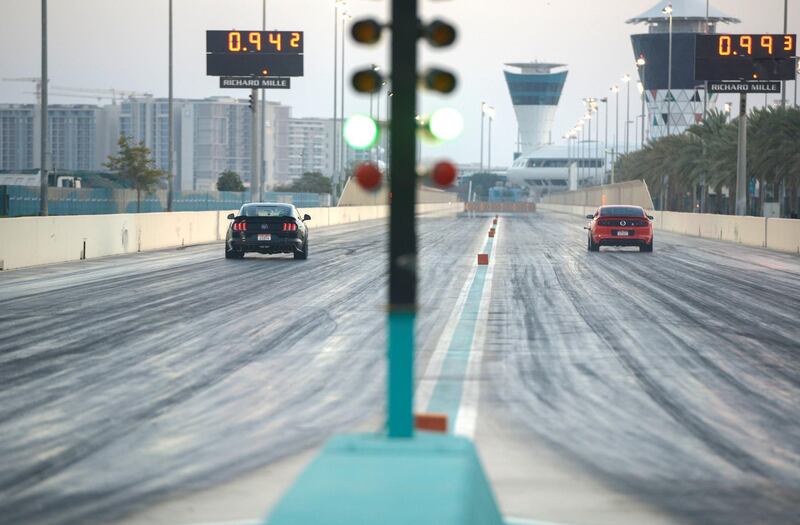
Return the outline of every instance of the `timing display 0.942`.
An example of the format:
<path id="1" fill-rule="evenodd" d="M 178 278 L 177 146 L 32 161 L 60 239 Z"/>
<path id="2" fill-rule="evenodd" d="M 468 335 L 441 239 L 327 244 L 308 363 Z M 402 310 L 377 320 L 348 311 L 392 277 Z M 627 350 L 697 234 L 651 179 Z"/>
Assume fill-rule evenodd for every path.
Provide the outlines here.
<path id="1" fill-rule="evenodd" d="M 207 31 L 207 44 L 206 49 L 207 53 L 238 54 L 251 53 L 274 54 L 303 54 L 303 46 L 304 40 L 302 31 L 245 31 L 241 30 L 221 31 Z"/>

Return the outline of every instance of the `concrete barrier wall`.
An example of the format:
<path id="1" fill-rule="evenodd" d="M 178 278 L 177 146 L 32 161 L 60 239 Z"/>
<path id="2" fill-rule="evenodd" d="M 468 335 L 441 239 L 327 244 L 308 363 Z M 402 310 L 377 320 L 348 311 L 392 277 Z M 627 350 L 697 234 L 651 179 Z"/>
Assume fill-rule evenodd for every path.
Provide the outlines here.
<path id="1" fill-rule="evenodd" d="M 352 178 L 347 180 L 338 204 L 339 207 L 348 206 L 362 206 L 383 205 L 388 204 L 388 188 L 386 184 L 376 191 L 370 192 L 365 190 Z M 417 193 L 416 198 L 418 203 L 425 204 L 454 202 L 458 200 L 457 194 L 439 189 L 426 186 L 419 184 L 417 187 Z"/>
<path id="2" fill-rule="evenodd" d="M 800 255 L 800 219 L 783 219 L 745 216 L 741 217 L 727 215 L 682 213 L 678 212 L 649 212 L 654 218 L 654 228 L 659 230 L 757 247 L 763 247 L 773 250 Z M 575 206 L 556 204 L 539 204 L 540 209 L 580 216 L 584 216 L 595 212 L 596 206 Z"/>
<path id="3" fill-rule="evenodd" d="M 0 219 L 0 269 L 5 270 L 45 264 L 199 244 L 220 241 L 225 238 L 229 222 L 227 215 L 237 210 L 223 211 L 94 215 L 76 216 L 26 217 Z M 308 213 L 313 218 L 308 224 L 311 229 L 389 217 L 389 206 L 354 206 L 341 208 L 303 208 L 300 213 Z M 422 215 L 452 215 L 463 211 L 463 203 L 419 204 L 416 212 Z"/>
<path id="4" fill-rule="evenodd" d="M 648 187 L 644 181 L 637 180 L 587 188 L 575 191 L 554 193 L 543 198 L 542 203 L 551 204 L 595 207 L 607 204 L 635 205 L 650 210 L 654 208 Z"/>

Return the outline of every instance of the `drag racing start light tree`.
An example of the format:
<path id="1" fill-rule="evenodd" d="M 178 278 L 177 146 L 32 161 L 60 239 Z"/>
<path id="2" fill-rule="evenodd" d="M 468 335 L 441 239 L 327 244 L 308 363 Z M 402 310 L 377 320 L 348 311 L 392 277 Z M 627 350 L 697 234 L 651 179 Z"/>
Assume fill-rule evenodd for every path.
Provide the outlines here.
<path id="1" fill-rule="evenodd" d="M 392 24 L 388 26 L 373 19 L 359 20 L 352 25 L 351 33 L 354 40 L 362 44 L 376 44 L 387 26 L 392 29 L 390 82 L 392 86 L 390 132 L 390 191 L 392 196 L 390 204 L 390 275 L 388 329 L 388 356 L 387 429 L 389 438 L 408 438 L 413 436 L 413 383 L 414 333 L 416 310 L 417 257 L 415 215 L 417 176 L 416 162 L 417 120 L 417 85 L 442 93 L 451 93 L 457 86 L 456 75 L 443 69 L 431 68 L 420 75 L 417 70 L 417 41 L 421 36 L 434 48 L 448 47 L 456 40 L 456 29 L 447 22 L 435 20 L 426 25 L 417 18 L 418 0 L 392 1 Z M 385 80 L 381 73 L 372 66 L 356 72 L 351 79 L 355 90 L 362 93 L 378 93 Z M 355 147 L 373 143 L 380 131 L 374 121 L 368 126 L 361 118 L 357 120 L 351 119 L 352 133 L 345 132 L 345 140 Z M 383 176 L 375 165 L 367 163 L 356 167 L 356 181 L 366 189 L 377 189 Z M 444 139 L 453 136 L 459 122 L 451 113 L 445 112 L 435 119 L 435 129 L 432 133 Z M 452 183 L 455 178 L 455 167 L 441 162 L 433 171 L 435 180 Z"/>

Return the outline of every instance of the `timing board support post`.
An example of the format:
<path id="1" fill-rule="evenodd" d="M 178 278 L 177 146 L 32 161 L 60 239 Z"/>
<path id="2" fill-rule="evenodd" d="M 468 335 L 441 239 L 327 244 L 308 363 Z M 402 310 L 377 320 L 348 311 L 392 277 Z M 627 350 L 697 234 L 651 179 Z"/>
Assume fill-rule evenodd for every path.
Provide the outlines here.
<path id="1" fill-rule="evenodd" d="M 747 160 L 746 146 L 747 142 L 747 95 L 743 91 L 740 96 L 738 135 L 737 173 L 736 196 L 736 201 L 735 212 L 737 216 L 743 216 L 747 214 L 747 183 L 746 178 L 747 170 L 746 166 Z"/>
<path id="2" fill-rule="evenodd" d="M 257 89 L 252 89 L 250 97 L 251 99 L 251 164 L 250 168 L 251 190 L 251 198 L 253 202 L 260 202 L 261 198 L 260 185 L 260 170 L 258 164 L 259 151 L 258 130 L 258 98 L 259 94 Z"/>

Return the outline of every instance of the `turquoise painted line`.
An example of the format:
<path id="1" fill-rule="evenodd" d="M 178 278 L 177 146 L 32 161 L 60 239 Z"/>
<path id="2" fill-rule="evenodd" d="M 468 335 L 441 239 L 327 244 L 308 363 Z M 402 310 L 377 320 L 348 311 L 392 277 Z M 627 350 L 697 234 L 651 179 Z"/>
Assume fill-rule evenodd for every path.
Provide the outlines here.
<path id="1" fill-rule="evenodd" d="M 461 403 L 465 374 L 468 366 L 470 354 L 474 340 L 481 300 L 488 270 L 488 266 L 478 266 L 471 285 L 462 311 L 442 365 L 440 374 L 428 405 L 427 411 L 431 413 L 442 413 L 447 415 L 449 431 L 452 432 L 456 427 L 456 421 Z M 482 252 L 490 255 L 493 244 L 493 238 L 488 238 Z"/>

